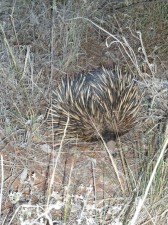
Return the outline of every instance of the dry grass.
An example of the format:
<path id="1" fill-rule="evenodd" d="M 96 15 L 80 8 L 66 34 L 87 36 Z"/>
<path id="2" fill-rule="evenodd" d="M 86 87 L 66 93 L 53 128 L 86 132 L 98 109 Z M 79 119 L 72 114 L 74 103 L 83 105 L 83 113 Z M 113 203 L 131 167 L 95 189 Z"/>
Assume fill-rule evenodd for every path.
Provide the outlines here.
<path id="1" fill-rule="evenodd" d="M 0 22 L 0 141 L 1 156 L 0 177 L 0 220 L 1 224 L 104 224 L 120 225 L 125 224 L 167 224 L 168 202 L 167 180 L 168 176 L 167 153 L 168 129 L 167 125 L 168 107 L 168 91 L 167 44 L 166 40 L 168 22 L 167 13 L 168 3 L 161 1 L 135 4 L 116 8 L 116 4 L 105 1 L 74 1 L 20 1 L 1 1 Z M 56 88 L 62 76 L 66 73 L 73 74 L 93 68 L 97 68 L 101 63 L 111 67 L 114 61 L 127 70 L 137 74 L 137 82 L 143 93 L 142 108 L 139 117 L 139 124 L 127 134 L 117 140 L 116 146 L 104 143 L 79 143 L 77 139 L 75 144 L 64 142 L 66 127 L 62 140 L 53 140 L 53 132 L 45 122 L 44 117 L 50 101 L 52 89 Z"/>

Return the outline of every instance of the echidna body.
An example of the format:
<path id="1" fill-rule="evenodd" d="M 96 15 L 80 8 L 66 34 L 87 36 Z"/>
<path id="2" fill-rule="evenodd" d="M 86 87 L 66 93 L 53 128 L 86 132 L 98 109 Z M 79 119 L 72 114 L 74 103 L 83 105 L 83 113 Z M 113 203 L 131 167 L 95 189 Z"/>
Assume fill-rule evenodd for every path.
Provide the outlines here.
<path id="1" fill-rule="evenodd" d="M 55 133 L 62 136 L 68 119 L 69 117 L 69 121 L 66 133 L 66 138 L 78 138 L 87 141 L 97 138 L 101 135 L 106 138 L 107 134 L 109 138 L 114 138 L 123 134 L 130 130 L 131 127 L 135 124 L 137 112 L 138 112 L 140 100 L 136 84 L 131 75 L 123 74 L 118 70 L 111 70 L 103 68 L 85 74 L 81 74 L 78 76 L 70 77 L 66 76 L 56 91 L 53 93 L 52 106 L 50 110 L 50 118 L 52 118 Z"/>

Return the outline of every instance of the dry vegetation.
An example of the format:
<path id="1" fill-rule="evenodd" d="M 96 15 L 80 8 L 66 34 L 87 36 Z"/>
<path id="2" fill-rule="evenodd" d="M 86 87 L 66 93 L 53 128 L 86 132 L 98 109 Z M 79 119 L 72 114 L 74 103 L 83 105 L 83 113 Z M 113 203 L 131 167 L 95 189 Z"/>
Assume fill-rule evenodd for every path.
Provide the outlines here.
<path id="1" fill-rule="evenodd" d="M 1 0 L 0 5 L 0 151 L 1 158 L 0 165 L 0 223 L 4 225 L 26 224 L 103 224 L 119 225 L 126 224 L 150 225 L 159 224 L 163 225 L 168 224 L 168 187 L 167 183 L 168 175 L 167 154 L 168 132 L 167 120 L 168 115 L 168 1 L 137 1 L 138 3 L 129 3 L 134 1 L 112 1 L 80 0 L 52 1 L 42 0 L 38 1 L 24 0 L 5 1 Z M 62 140 L 54 140 L 52 131 L 43 119 L 50 101 L 52 90 L 60 83 L 60 78 L 67 73 L 70 75 L 96 68 L 101 65 L 112 66 L 114 63 L 129 71 L 137 74 L 137 82 L 143 94 L 141 113 L 139 113 L 138 124 L 127 134 L 118 139 L 116 144 L 109 142 L 79 143 L 77 139 L 75 144 L 65 143 L 63 135 Z"/>

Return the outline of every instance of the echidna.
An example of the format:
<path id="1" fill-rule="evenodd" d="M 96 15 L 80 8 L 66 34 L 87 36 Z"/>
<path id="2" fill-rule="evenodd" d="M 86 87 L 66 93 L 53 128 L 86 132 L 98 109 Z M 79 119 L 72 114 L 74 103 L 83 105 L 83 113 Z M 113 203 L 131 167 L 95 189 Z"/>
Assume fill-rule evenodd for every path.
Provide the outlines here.
<path id="1" fill-rule="evenodd" d="M 62 136 L 69 116 L 69 123 L 67 128 L 66 137 L 69 138 L 78 138 L 87 141 L 97 139 L 101 134 L 104 139 L 108 138 L 113 139 L 129 131 L 136 121 L 136 117 L 140 103 L 140 98 L 136 83 L 131 75 L 121 73 L 119 69 L 107 69 L 103 68 L 92 71 L 86 74 L 82 74 L 72 77 L 67 76 L 63 78 L 61 83 L 57 90 L 53 93 L 51 110 L 49 110 L 50 118 L 52 120 L 55 133 Z"/>

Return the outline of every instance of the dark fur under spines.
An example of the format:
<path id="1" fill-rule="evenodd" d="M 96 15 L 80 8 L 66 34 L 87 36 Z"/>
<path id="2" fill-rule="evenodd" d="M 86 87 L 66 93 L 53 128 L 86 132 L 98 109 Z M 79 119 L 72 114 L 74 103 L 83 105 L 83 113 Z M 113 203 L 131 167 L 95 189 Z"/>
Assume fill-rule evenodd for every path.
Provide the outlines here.
<path id="1" fill-rule="evenodd" d="M 99 138 L 99 134 L 103 136 L 106 140 L 106 136 L 114 138 L 128 132 L 134 125 L 136 121 L 136 117 L 140 106 L 140 100 L 141 98 L 136 84 L 132 76 L 128 74 L 122 74 L 119 69 L 114 70 L 102 68 L 90 72 L 86 74 L 80 74 L 79 76 L 69 77 L 67 76 L 63 78 L 61 83 L 57 90 L 53 92 L 52 103 L 49 113 L 49 117 L 53 122 L 54 131 L 56 136 L 62 136 L 66 125 L 68 116 L 69 116 L 69 122 L 66 133 L 66 138 L 79 138 L 80 140 L 89 141 Z"/>

